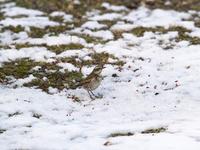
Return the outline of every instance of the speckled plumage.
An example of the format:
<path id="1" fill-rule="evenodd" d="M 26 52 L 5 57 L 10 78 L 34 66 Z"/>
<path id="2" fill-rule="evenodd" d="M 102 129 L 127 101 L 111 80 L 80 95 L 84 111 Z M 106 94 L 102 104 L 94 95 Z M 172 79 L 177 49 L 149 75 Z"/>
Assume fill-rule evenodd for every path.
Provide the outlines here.
<path id="1" fill-rule="evenodd" d="M 79 83 L 79 86 L 83 86 L 83 88 L 89 91 L 92 91 L 99 87 L 100 84 L 103 78 L 102 79 L 101 73 L 104 67 L 102 66 L 104 65 L 99 65 L 101 66 L 96 66 L 92 72 L 84 79 Z"/>

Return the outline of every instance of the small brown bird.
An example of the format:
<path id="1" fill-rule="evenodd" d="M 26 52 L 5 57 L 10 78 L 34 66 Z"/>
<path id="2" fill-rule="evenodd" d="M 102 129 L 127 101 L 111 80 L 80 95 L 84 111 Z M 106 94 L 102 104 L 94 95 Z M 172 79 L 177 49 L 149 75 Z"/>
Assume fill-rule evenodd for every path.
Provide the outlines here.
<path id="1" fill-rule="evenodd" d="M 101 82 L 103 79 L 103 77 L 101 75 L 102 70 L 105 68 L 104 65 L 97 65 L 94 69 L 86 78 L 79 82 L 78 86 L 82 86 L 85 90 L 86 89 L 91 99 L 94 100 L 96 98 L 100 98 L 100 96 L 96 96 L 92 91 L 98 88 L 101 83 Z"/>
<path id="2" fill-rule="evenodd" d="M 98 60 L 96 66 L 93 70 L 87 77 L 83 79 L 77 84 L 72 88 L 76 89 L 78 87 L 82 87 L 87 90 L 88 93 L 91 99 L 94 100 L 96 98 L 100 98 L 103 96 L 98 95 L 97 97 L 93 92 L 94 90 L 98 88 L 101 83 L 101 82 L 103 79 L 102 74 L 101 76 L 102 70 L 106 67 L 104 67 L 106 63 L 107 63 L 109 58 L 109 54 L 105 53 L 102 53 L 100 58 Z M 80 67 L 80 71 L 81 73 L 82 66 Z"/>

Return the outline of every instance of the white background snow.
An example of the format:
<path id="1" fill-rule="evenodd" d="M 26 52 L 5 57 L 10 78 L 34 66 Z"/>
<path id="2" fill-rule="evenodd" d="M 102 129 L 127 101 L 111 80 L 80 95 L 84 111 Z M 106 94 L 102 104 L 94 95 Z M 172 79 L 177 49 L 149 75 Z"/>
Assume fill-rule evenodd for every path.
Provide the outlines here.
<path id="1" fill-rule="evenodd" d="M 72 32 L 86 32 L 92 36 L 103 38 L 110 41 L 105 44 L 89 44 L 83 39 L 75 36 L 71 37 L 68 33 L 50 37 L 46 36 L 40 39 L 32 39 L 22 33 L 17 35 L 19 43 L 28 42 L 32 44 L 45 43 L 48 45 L 53 45 L 70 43 L 71 38 L 76 43 L 80 43 L 86 46 L 91 47 L 97 52 L 101 52 L 105 51 L 118 57 L 126 63 L 121 70 L 115 66 L 107 65 L 102 74 L 105 76 L 101 86 L 94 92 L 103 94 L 103 98 L 91 101 L 87 93 L 84 89 L 71 90 L 65 90 L 59 93 L 52 89 L 52 95 L 45 93 L 38 89 L 21 87 L 14 89 L 8 86 L 0 85 L 0 129 L 5 129 L 6 131 L 0 134 L 0 150 L 13 149 L 41 149 L 92 150 L 183 150 L 200 150 L 200 78 L 200 45 L 190 45 L 187 41 L 175 42 L 173 48 L 169 50 L 165 50 L 158 44 L 158 40 L 162 40 L 166 43 L 177 36 L 177 32 L 169 32 L 165 34 L 158 34 L 150 32 L 145 33 L 143 37 L 137 37 L 129 33 L 124 33 L 122 38 L 115 40 L 114 39 L 111 31 L 104 29 L 105 25 L 98 23 L 99 20 L 111 20 L 115 19 L 128 20 L 130 23 L 118 23 L 111 28 L 114 30 L 120 30 L 127 31 L 127 25 L 130 29 L 140 26 L 151 27 L 158 26 L 162 26 L 166 28 L 172 25 L 176 25 L 183 26 L 190 29 L 196 33 L 200 32 L 199 28 L 195 27 L 193 22 L 184 20 L 189 18 L 190 14 L 181 12 L 161 10 L 160 9 L 152 10 L 142 7 L 135 10 L 128 10 L 122 6 L 118 8 L 117 6 L 110 7 L 110 4 L 104 3 L 104 7 L 116 11 L 107 14 L 91 16 L 88 22 L 84 24 L 78 29 Z M 53 57 L 59 57 L 75 55 L 79 55 L 84 56 L 88 53 L 87 49 L 71 51 L 66 51 L 59 55 L 49 51 L 44 48 L 34 47 L 17 50 L 15 49 L 0 49 L 0 63 L 24 57 L 39 61 L 46 61 Z M 56 22 L 49 21 L 47 17 L 41 16 L 43 13 L 39 11 L 12 6 L 8 6 L 2 10 L 8 16 L 25 14 L 29 17 L 17 19 L 6 18 L 0 22 L 1 26 L 13 25 L 32 26 L 40 27 L 48 25 L 57 25 Z M 0 42 L 10 44 L 14 42 L 12 33 L 0 33 Z M 164 127 L 168 130 L 157 134 L 141 134 L 142 131 L 153 128 L 158 128 Z M 134 133 L 133 136 L 108 137 L 113 133 L 125 133 L 128 132 Z M 73 93 L 81 99 L 80 103 L 73 102 L 70 97 Z M 76 68 L 70 64 L 59 64 L 66 69 L 76 70 Z M 128 15 L 119 14 L 119 10 L 129 11 Z M 41 115 L 40 119 L 33 117 L 34 113 Z M 115 72 L 118 76 L 116 79 L 111 77 Z M 9 117 L 9 114 L 13 114 L 17 112 L 20 114 Z M 100 29 L 97 31 L 92 31 L 92 29 Z M 71 16 L 67 16 L 70 21 Z M 103 145 L 108 142 L 108 146 Z"/>

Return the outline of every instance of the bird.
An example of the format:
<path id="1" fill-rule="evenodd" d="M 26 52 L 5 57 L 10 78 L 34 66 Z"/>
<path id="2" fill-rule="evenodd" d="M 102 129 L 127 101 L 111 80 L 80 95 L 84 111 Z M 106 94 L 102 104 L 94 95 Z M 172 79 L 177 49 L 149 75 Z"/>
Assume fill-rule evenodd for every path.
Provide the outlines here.
<path id="1" fill-rule="evenodd" d="M 105 68 L 104 65 L 97 65 L 93 70 L 86 78 L 79 82 L 78 86 L 80 86 L 84 88 L 86 90 L 87 90 L 88 93 L 91 99 L 94 100 L 95 98 L 99 98 L 103 96 L 97 96 L 92 92 L 100 86 L 102 79 L 103 81 L 103 76 L 101 76 L 101 73 L 104 68 Z"/>
<path id="2" fill-rule="evenodd" d="M 109 57 L 108 54 L 106 54 L 102 56 L 101 62 L 98 63 L 90 74 L 85 78 L 80 81 L 76 86 L 77 87 L 83 87 L 88 93 L 91 99 L 94 100 L 96 98 L 102 98 L 102 95 L 98 95 L 98 96 L 93 93 L 93 91 L 99 87 L 101 83 L 102 79 L 103 81 L 103 76 L 101 74 L 104 68 L 105 68 L 105 64 L 107 63 Z"/>

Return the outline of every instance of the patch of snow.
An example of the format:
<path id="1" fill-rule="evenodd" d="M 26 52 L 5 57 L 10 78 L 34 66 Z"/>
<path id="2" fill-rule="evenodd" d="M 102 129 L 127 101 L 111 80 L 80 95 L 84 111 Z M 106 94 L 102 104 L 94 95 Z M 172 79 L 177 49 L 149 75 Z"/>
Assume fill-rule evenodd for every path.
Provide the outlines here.
<path id="1" fill-rule="evenodd" d="M 3 20 L 0 21 L 0 25 L 7 26 L 17 26 L 19 25 L 24 27 L 29 26 L 29 27 L 32 26 L 40 28 L 44 28 L 46 26 L 55 26 L 60 24 L 53 21 L 50 21 L 48 17 L 38 17 L 32 16 L 30 17 L 14 18 L 7 18 Z"/>
<path id="2" fill-rule="evenodd" d="M 13 33 L 9 31 L 5 31 L 5 32 L 0 33 L 0 40 L 2 44 L 7 45 L 15 43 L 17 43 L 17 41 L 24 41 L 28 39 L 28 34 L 26 32 L 14 33 Z"/>
<path id="3" fill-rule="evenodd" d="M 87 34 L 93 37 L 101 38 L 105 40 L 110 40 L 114 38 L 114 36 L 112 32 L 108 30 L 104 30 L 94 31 L 89 30 L 85 30 L 81 33 Z"/>
<path id="4" fill-rule="evenodd" d="M 57 65 L 61 67 L 62 67 L 63 72 L 64 70 L 68 70 L 70 72 L 75 71 L 79 71 L 79 68 L 78 68 L 73 65 L 69 63 L 58 63 Z"/>
<path id="5" fill-rule="evenodd" d="M 84 39 L 77 36 L 74 36 L 66 34 L 60 34 L 57 36 L 52 36 L 46 35 L 42 38 L 29 38 L 25 40 L 19 40 L 15 42 L 18 43 L 27 43 L 35 45 L 47 44 L 49 46 L 58 45 L 67 44 L 65 45 L 70 44 L 72 44 L 70 43 L 85 45 L 87 44 L 85 40 Z"/>
<path id="6" fill-rule="evenodd" d="M 87 43 L 86 42 L 84 39 L 77 36 L 65 35 L 66 34 L 61 34 L 57 36 L 48 36 L 44 37 L 45 42 L 46 40 L 47 45 L 51 46 L 52 45 L 68 44 L 72 43 L 81 44 L 83 45 Z"/>
<path id="7" fill-rule="evenodd" d="M 120 18 L 124 15 L 117 13 L 106 13 L 108 14 L 96 15 L 94 16 L 89 18 L 90 20 L 97 21 L 104 21 L 105 20 L 112 21 Z"/>
<path id="8" fill-rule="evenodd" d="M 15 80 L 14 83 L 11 84 L 11 88 L 12 87 L 18 86 L 18 87 L 22 86 L 26 83 L 28 83 L 37 78 L 32 75 L 29 75 L 27 78 L 21 79 L 16 80 L 15 78 L 16 82 Z M 12 82 L 12 81 L 11 80 L 11 82 Z"/>
<path id="9" fill-rule="evenodd" d="M 167 10 L 169 11 L 158 9 L 152 10 L 152 11 L 147 8 L 143 7 L 141 7 L 136 10 L 134 10 L 124 17 L 124 19 L 130 22 L 133 22 L 135 25 L 147 27 L 151 27 L 162 26 L 167 28 L 171 26 L 183 26 L 187 28 L 194 28 L 194 23 L 191 21 L 183 21 L 183 19 L 189 19 L 190 15 L 190 14 L 183 12 L 178 12 L 171 10 Z"/>
<path id="10" fill-rule="evenodd" d="M 29 58 L 33 60 L 40 61 L 44 61 L 48 59 L 48 58 L 55 57 L 55 53 L 49 51 L 45 48 L 41 47 L 32 47 L 30 48 L 23 48 L 19 50 L 14 49 L 2 50 L 0 52 L 0 63 L 7 62 L 13 60 L 11 61 L 18 59 L 25 58 Z"/>
<path id="11" fill-rule="evenodd" d="M 195 29 L 190 33 L 186 33 L 190 36 L 195 37 L 200 37 L 200 30 L 198 29 L 195 30 Z"/>
<path id="12" fill-rule="evenodd" d="M 44 14 L 43 12 L 37 10 L 22 8 L 24 7 L 18 7 L 14 6 L 16 7 L 12 7 L 1 9 L 2 12 L 4 12 L 4 15 L 7 16 L 11 17 L 23 15 L 32 17 L 35 16 L 40 16 Z"/>
<path id="13" fill-rule="evenodd" d="M 59 16 L 57 17 L 63 17 L 64 21 L 67 22 L 71 22 L 73 18 L 73 16 L 69 14 L 64 13 L 66 12 L 59 11 L 55 11 L 57 12 L 52 12 L 50 15 L 50 16 L 55 17 Z"/>
<path id="14" fill-rule="evenodd" d="M 129 31 L 136 27 L 136 25 L 130 23 L 118 22 L 118 23 L 112 26 L 111 29 L 111 30 L 116 31 Z"/>
<path id="15" fill-rule="evenodd" d="M 68 57 L 79 56 L 77 57 L 81 58 L 87 55 L 89 53 L 85 50 L 84 49 L 80 50 L 68 50 L 63 52 L 56 56 L 59 57 Z"/>
<path id="16" fill-rule="evenodd" d="M 91 29 L 92 30 L 105 28 L 108 27 L 104 24 L 101 24 L 96 21 L 89 21 L 85 23 L 80 27 L 87 29 Z"/>
<path id="17" fill-rule="evenodd" d="M 70 32 L 75 33 L 88 35 L 94 37 L 100 38 L 104 40 L 112 40 L 114 37 L 113 33 L 111 31 L 107 30 L 103 30 L 93 31 L 86 29 L 77 28 L 73 30 Z"/>
<path id="18" fill-rule="evenodd" d="M 104 2 L 103 4 L 102 2 L 102 7 L 106 8 L 106 9 L 118 12 L 123 11 L 127 11 L 128 9 L 124 6 L 118 6 L 112 5 L 106 2 Z"/>

